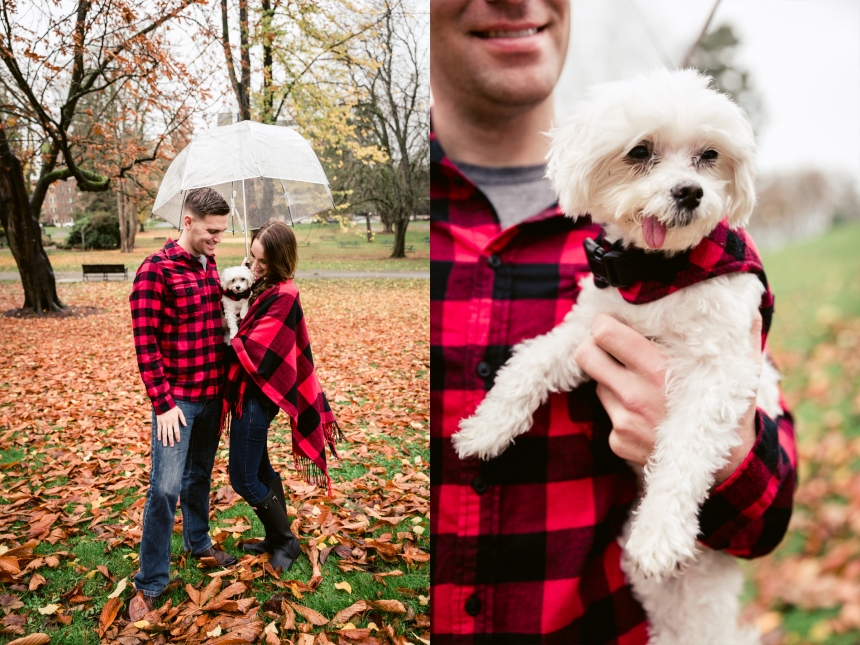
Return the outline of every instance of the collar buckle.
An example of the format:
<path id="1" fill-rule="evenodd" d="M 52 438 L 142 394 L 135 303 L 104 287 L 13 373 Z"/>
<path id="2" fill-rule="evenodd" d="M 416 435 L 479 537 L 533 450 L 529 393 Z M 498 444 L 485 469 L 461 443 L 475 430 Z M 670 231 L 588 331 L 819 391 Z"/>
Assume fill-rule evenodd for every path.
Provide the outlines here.
<path id="1" fill-rule="evenodd" d="M 611 286 L 615 287 L 624 286 L 619 279 L 617 269 L 615 263 L 620 257 L 619 252 L 614 247 L 607 250 L 599 243 L 602 237 L 601 235 L 597 242 L 588 237 L 584 242 L 585 249 L 589 267 L 594 276 L 595 285 L 601 289 Z"/>

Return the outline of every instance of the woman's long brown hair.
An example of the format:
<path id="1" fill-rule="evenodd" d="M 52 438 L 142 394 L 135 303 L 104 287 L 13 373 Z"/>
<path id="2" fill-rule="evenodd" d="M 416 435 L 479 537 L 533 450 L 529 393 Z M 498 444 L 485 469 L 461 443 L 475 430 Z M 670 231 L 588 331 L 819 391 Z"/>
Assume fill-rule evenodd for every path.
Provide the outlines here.
<path id="1" fill-rule="evenodd" d="M 252 241 L 259 239 L 264 250 L 267 270 L 266 276 L 254 290 L 251 299 L 252 303 L 260 293 L 269 287 L 294 277 L 298 261 L 298 247 L 296 239 L 291 227 L 282 221 L 274 220 L 267 223 L 253 233 Z"/>

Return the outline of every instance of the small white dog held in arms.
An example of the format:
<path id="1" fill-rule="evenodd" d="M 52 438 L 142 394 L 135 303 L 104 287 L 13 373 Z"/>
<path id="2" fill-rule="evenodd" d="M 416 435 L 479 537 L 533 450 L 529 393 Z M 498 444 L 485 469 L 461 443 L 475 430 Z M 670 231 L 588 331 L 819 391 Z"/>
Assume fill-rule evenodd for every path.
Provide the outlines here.
<path id="1" fill-rule="evenodd" d="M 239 322 L 245 317 L 249 308 L 249 299 L 254 281 L 254 274 L 247 266 L 234 266 L 225 269 L 222 276 L 222 287 L 223 291 L 222 302 L 225 317 L 228 327 L 228 331 L 225 335 L 225 343 L 229 344 L 238 331 Z"/>
<path id="2" fill-rule="evenodd" d="M 631 80 L 598 86 L 575 110 L 569 123 L 552 131 L 547 174 L 559 196 L 560 207 L 572 218 L 587 214 L 604 228 L 600 240 L 585 242 L 593 275 L 582 280 L 576 305 L 553 331 L 515 346 L 512 357 L 497 373 L 494 385 L 472 417 L 462 420 L 453 441 L 460 457 L 494 458 L 531 427 L 533 414 L 552 392 L 570 391 L 589 378 L 573 359 L 577 348 L 588 337 L 596 314 L 608 313 L 658 343 L 667 360 L 667 413 L 656 429 L 656 445 L 644 472 L 644 492 L 620 539 L 624 550 L 621 566 L 649 616 L 651 645 L 708 645 L 758 643 L 756 629 L 737 624 L 743 577 L 732 556 L 697 544 L 699 510 L 715 481 L 715 473 L 727 463 L 731 450 L 742 442 L 736 431 L 754 396 L 765 414 L 780 415 L 778 373 L 768 361 L 759 362 L 750 345 L 750 332 L 760 309 L 767 329 L 773 304 L 753 242 L 741 229 L 754 209 L 755 147 L 753 132 L 743 112 L 728 97 L 709 88 L 710 79 L 690 70 L 657 72 Z"/>

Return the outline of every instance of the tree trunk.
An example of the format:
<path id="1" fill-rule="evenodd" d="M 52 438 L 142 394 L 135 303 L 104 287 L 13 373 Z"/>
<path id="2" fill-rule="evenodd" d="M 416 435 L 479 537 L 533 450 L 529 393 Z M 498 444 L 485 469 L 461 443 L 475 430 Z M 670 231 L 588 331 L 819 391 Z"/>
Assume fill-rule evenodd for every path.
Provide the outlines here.
<path id="1" fill-rule="evenodd" d="M 53 311 L 60 311 L 65 308 L 57 295 L 55 278 L 49 259 L 43 248 L 37 213 L 33 213 L 28 197 L 23 169 L 20 161 L 12 151 L 6 137 L 5 128 L 0 127 L 0 219 L 7 234 L 10 249 L 18 267 L 25 294 L 23 310 L 41 314 Z"/>
<path id="2" fill-rule="evenodd" d="M 127 198 L 124 192 L 124 178 L 118 178 L 118 184 L 117 201 L 121 248 L 121 253 L 132 253 L 134 249 L 134 243 L 138 226 L 138 220 L 137 216 L 136 205 L 133 200 Z"/>
<path id="3" fill-rule="evenodd" d="M 384 209 L 380 209 L 380 218 L 383 228 L 384 233 L 388 234 L 393 233 L 394 218 L 388 210 Z"/>
<path id="4" fill-rule="evenodd" d="M 129 223 L 126 217 L 126 212 L 123 195 L 122 186 L 123 181 L 120 177 L 117 181 L 118 189 L 116 194 L 118 218 L 120 237 L 120 248 L 122 253 L 127 253 L 128 243 L 127 244 L 128 234 L 128 225 Z"/>
<path id="5" fill-rule="evenodd" d="M 405 237 L 409 221 L 410 213 L 397 213 L 394 219 L 394 228 L 395 238 L 391 258 L 405 258 Z"/>
<path id="6" fill-rule="evenodd" d="M 240 62 L 241 84 L 242 95 L 239 100 L 241 116 L 241 120 L 250 120 L 250 81 L 251 71 L 250 56 L 248 6 L 248 0 L 239 0 L 240 45 Z"/>
<path id="7" fill-rule="evenodd" d="M 366 219 L 367 233 L 367 242 L 373 242 L 373 236 L 371 226 L 371 211 L 366 211 L 363 213 Z"/>
<path id="8" fill-rule="evenodd" d="M 274 98 L 272 73 L 273 59 L 274 34 L 272 30 L 272 22 L 274 15 L 271 5 L 271 0 L 261 0 L 262 21 L 263 69 L 262 108 L 262 122 L 268 124 L 275 124 L 273 102 Z"/>

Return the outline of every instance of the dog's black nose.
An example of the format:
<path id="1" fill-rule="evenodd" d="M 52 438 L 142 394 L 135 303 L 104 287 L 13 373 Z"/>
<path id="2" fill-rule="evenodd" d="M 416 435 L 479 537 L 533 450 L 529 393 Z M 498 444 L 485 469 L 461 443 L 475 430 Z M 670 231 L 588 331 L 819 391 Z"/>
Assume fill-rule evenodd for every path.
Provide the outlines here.
<path id="1" fill-rule="evenodd" d="M 671 193 L 677 204 L 680 208 L 691 211 L 696 209 L 700 203 L 703 193 L 703 189 L 698 185 L 693 184 L 685 186 L 678 186 L 672 189 Z"/>

